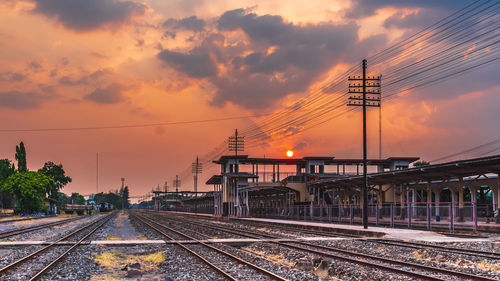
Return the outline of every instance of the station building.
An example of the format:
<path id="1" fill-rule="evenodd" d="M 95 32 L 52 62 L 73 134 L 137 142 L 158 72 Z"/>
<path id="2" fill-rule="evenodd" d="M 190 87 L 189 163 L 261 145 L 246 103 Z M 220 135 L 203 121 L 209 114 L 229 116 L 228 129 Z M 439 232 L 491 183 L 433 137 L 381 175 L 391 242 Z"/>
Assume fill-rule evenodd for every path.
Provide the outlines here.
<path id="1" fill-rule="evenodd" d="M 209 209 L 215 216 L 256 217 L 284 217 L 302 219 L 317 219 L 351 223 L 361 220 L 362 209 L 363 165 L 362 159 L 340 159 L 332 157 L 306 157 L 293 159 L 267 158 L 252 158 L 246 155 L 226 155 L 213 162 L 220 166 L 220 173 L 213 176 L 205 183 L 214 187 L 209 199 L 204 198 L 204 207 L 212 199 L 214 204 Z M 427 166 L 410 168 L 410 164 L 418 160 L 418 157 L 392 157 L 385 159 L 368 159 L 368 181 L 369 219 L 376 224 L 384 222 L 393 226 L 398 223 L 405 223 L 420 222 L 430 228 L 432 223 L 448 221 L 453 229 L 453 222 L 471 221 L 476 228 L 479 218 L 488 221 L 499 221 L 498 209 L 500 205 L 499 189 L 500 155 L 496 155 Z"/>
<path id="2" fill-rule="evenodd" d="M 214 185 L 214 214 L 225 216 L 246 216 L 253 215 L 252 210 L 274 207 L 280 208 L 298 205 L 325 205 L 334 203 L 337 195 L 329 192 L 322 186 L 310 185 L 314 182 L 327 179 L 341 179 L 362 174 L 363 159 L 336 159 L 332 157 L 304 157 L 299 159 L 257 158 L 251 158 L 246 155 L 239 156 L 224 156 L 213 162 L 220 165 L 220 173 L 211 177 L 205 184 Z M 419 157 L 393 157 L 385 159 L 369 159 L 367 168 L 371 171 L 376 172 L 393 171 L 407 169 L 412 162 L 417 161 Z M 351 204 L 360 204 L 359 192 L 353 189 L 351 193 L 346 194 L 344 200 Z"/>

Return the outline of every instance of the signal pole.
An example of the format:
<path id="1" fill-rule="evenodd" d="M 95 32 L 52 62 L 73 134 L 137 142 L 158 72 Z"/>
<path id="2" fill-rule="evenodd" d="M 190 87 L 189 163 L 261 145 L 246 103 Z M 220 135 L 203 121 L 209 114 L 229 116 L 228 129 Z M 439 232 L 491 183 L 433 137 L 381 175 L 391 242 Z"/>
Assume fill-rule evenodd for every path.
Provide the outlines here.
<path id="1" fill-rule="evenodd" d="M 351 94 L 348 101 L 348 106 L 362 106 L 363 110 L 363 181 L 362 196 L 363 200 L 362 217 L 363 226 L 366 230 L 368 227 L 368 189 L 367 166 L 367 147 L 366 124 L 366 107 L 380 107 L 380 76 L 376 77 L 366 77 L 366 58 L 362 62 L 362 77 L 357 76 L 348 77 L 348 82 L 357 81 L 357 83 L 349 83 L 349 89 L 348 93 Z M 367 90 L 367 88 L 372 88 L 372 90 Z M 359 82 L 361 80 L 361 86 Z"/>
<path id="2" fill-rule="evenodd" d="M 194 192 L 196 197 L 198 197 L 197 191 L 197 187 L 198 175 L 199 174 L 202 172 L 202 163 L 199 163 L 199 160 L 197 155 L 196 160 L 196 162 L 192 163 L 192 172 L 194 175 Z M 195 213 L 197 213 L 197 202 L 195 199 Z"/>

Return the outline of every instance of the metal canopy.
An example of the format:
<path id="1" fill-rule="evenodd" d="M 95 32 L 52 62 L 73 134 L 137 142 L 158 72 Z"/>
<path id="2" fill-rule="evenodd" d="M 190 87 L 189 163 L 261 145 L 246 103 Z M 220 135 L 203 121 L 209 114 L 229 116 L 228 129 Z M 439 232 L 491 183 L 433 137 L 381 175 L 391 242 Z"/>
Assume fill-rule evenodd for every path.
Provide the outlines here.
<path id="1" fill-rule="evenodd" d="M 477 175 L 481 175 L 491 173 L 500 173 L 500 155 L 491 156 L 464 160 L 413 168 L 386 172 L 368 174 L 369 185 L 399 184 L 404 183 L 417 182 L 422 180 L 429 181 L 460 178 Z M 326 186 L 326 188 L 355 186 L 358 187 L 363 184 L 363 176 L 350 176 L 352 177 L 318 180 L 309 184 L 314 185 Z"/>

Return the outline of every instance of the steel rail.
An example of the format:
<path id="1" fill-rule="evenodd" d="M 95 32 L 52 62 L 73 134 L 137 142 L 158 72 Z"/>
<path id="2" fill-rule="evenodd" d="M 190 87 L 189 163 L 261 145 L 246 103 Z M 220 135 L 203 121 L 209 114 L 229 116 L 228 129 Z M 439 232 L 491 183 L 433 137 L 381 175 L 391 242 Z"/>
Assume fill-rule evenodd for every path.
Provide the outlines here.
<path id="1" fill-rule="evenodd" d="M 46 266 L 39 271 L 32 277 L 28 281 L 33 281 L 38 279 L 46 272 L 65 257 L 67 256 L 67 254 L 75 248 L 82 244 L 83 241 L 85 240 L 96 231 L 101 227 L 113 217 L 117 214 L 114 212 L 102 219 L 98 221 L 98 225 L 64 252 L 64 253 L 60 255 L 51 262 Z M 96 224 L 91 224 L 94 225 Z"/>
<path id="2" fill-rule="evenodd" d="M 172 241 L 177 245 L 195 256 L 202 261 L 207 265 L 213 269 L 218 273 L 224 276 L 226 279 L 231 280 L 237 281 L 237 279 L 233 277 L 229 274 L 197 253 L 179 242 L 158 228 L 151 224 L 141 217 L 137 215 L 133 214 L 132 217 L 136 218 L 138 220 L 142 223 L 147 225 L 163 236 Z"/>
<path id="3" fill-rule="evenodd" d="M 0 232 L 0 239 L 8 237 L 25 233 L 40 229 L 59 225 L 77 220 L 82 219 L 85 217 L 83 216 L 81 217 L 71 218 L 58 221 L 26 227 Z"/>
<path id="4" fill-rule="evenodd" d="M 288 279 L 282 277 L 276 274 L 258 266 L 245 260 L 227 252 L 218 248 L 208 244 L 193 237 L 163 224 L 157 222 L 146 217 L 142 217 L 147 220 L 155 224 L 179 235 L 187 238 L 191 240 L 195 241 L 204 246 L 224 255 L 231 258 L 239 263 L 246 265 L 254 269 L 259 272 L 268 276 L 276 280 L 288 281 Z"/>
<path id="5" fill-rule="evenodd" d="M 366 264 L 362 261 L 315 250 L 301 247 L 289 244 L 290 243 L 296 243 L 305 246 L 320 248 L 326 250 L 367 259 L 377 260 L 382 262 L 415 268 L 422 270 L 435 272 L 448 275 L 452 275 L 473 280 L 496 280 L 487 277 L 479 276 L 456 271 L 427 266 L 419 264 L 384 258 L 366 254 L 343 250 L 325 246 L 298 241 L 294 242 L 285 242 L 271 241 L 268 243 L 275 243 L 280 245 L 297 249 L 321 255 L 353 262 L 371 266 L 415 277 L 422 279 L 443 280 L 443 279 L 414 272 L 411 272 L 400 269 L 370 263 Z M 209 224 L 203 224 L 185 220 L 183 221 L 200 226 L 211 228 L 217 230 L 223 230 L 238 235 L 254 238 L 258 235 L 269 238 L 280 238 L 275 236 L 267 234 L 258 234 L 248 231 L 240 229 L 236 230 L 221 226 L 213 226 Z M 173 219 L 162 216 L 164 218 L 172 220 Z M 177 218 L 175 220 L 181 220 L 183 219 Z"/>
<path id="6" fill-rule="evenodd" d="M 484 251 L 469 249 L 462 249 L 454 247 L 448 247 L 437 245 L 425 244 L 416 242 L 399 240 L 387 239 L 369 239 L 369 242 L 402 247 L 418 249 L 431 249 L 442 252 L 453 253 L 464 255 L 473 256 L 492 259 L 500 259 L 500 253 Z M 360 237 L 362 236 L 351 234 L 337 233 L 333 233 L 319 230 L 296 228 L 284 226 L 278 224 L 274 224 L 272 226 L 280 229 L 294 231 L 298 231 L 310 234 L 322 235 L 326 236 L 335 237 Z M 258 225 L 265 226 L 265 223 L 256 222 L 252 222 L 237 220 L 239 222 L 244 224 L 253 225 Z"/>
<path id="7" fill-rule="evenodd" d="M 0 224 L 16 222 L 23 221 L 29 221 L 41 219 L 47 218 L 56 217 L 55 215 L 45 215 L 47 216 L 31 217 L 27 217 L 15 219 L 1 220 L 0 219 Z"/>
<path id="8" fill-rule="evenodd" d="M 38 254 L 43 252 L 52 247 L 60 242 L 65 240 L 98 223 L 107 218 L 108 217 L 104 217 L 104 218 L 99 219 L 88 224 L 82 227 L 81 227 L 74 231 L 57 240 L 42 248 L 9 264 L 0 269 L 0 275 L 4 273 L 8 270 L 17 265 L 37 255 Z"/>

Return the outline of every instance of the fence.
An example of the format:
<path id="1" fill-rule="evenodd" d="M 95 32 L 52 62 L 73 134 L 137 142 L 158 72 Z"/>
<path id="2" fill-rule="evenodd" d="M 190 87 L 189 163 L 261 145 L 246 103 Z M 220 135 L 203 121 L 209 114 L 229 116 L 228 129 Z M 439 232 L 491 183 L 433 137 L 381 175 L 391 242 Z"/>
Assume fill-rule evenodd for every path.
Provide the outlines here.
<path id="1" fill-rule="evenodd" d="M 477 224 L 479 220 L 489 221 L 493 213 L 491 205 L 478 205 L 469 203 L 465 204 L 460 208 L 458 204 L 452 205 L 452 203 L 443 202 L 430 204 L 424 203 L 409 203 L 403 206 L 393 203 L 378 205 L 374 204 L 370 204 L 368 208 L 368 222 L 373 225 L 390 226 L 390 227 L 401 226 L 410 228 L 417 227 L 431 229 L 437 226 L 441 228 L 445 227 L 452 231 L 456 229 L 458 222 L 461 229 L 471 229 L 477 232 Z M 358 205 L 303 205 L 298 206 L 263 208 L 250 208 L 250 217 L 278 218 L 299 220 L 320 221 L 342 223 L 361 223 L 362 219 L 362 208 Z"/>

